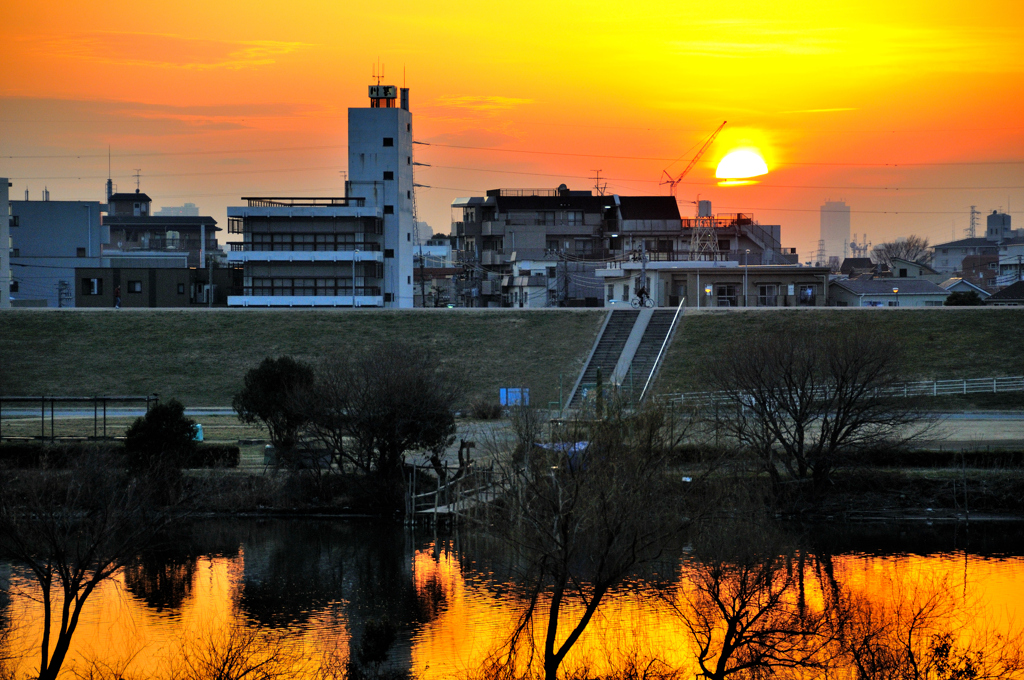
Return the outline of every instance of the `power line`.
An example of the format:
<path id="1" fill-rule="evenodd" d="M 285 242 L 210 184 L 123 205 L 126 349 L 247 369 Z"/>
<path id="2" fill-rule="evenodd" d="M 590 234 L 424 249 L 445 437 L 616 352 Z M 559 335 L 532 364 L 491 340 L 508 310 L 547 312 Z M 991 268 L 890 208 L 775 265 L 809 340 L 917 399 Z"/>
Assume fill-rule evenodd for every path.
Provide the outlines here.
<path id="1" fill-rule="evenodd" d="M 665 161 L 678 162 L 679 158 L 661 157 L 621 156 L 616 155 L 588 154 L 548 151 L 511 149 L 496 147 L 483 147 L 414 141 L 414 144 L 458 149 L 515 153 L 593 158 L 610 159 Z M 776 165 L 826 166 L 863 167 L 895 167 L 918 166 L 949 166 L 972 165 L 1005 165 L 1024 164 L 1024 160 L 1012 161 L 962 161 L 911 163 L 889 163 L 793 162 L 780 163 Z"/>

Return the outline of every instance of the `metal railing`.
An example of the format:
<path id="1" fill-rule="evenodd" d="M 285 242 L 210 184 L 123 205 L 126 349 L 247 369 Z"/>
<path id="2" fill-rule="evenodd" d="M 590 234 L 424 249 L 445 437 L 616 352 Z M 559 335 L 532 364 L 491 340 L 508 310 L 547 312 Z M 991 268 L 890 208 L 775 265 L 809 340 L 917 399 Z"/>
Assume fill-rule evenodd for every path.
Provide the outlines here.
<path id="1" fill-rule="evenodd" d="M 682 314 L 685 307 L 685 297 L 682 297 L 678 305 L 671 324 L 664 338 L 658 353 L 642 390 L 639 401 L 642 402 L 646 395 L 656 373 L 659 368 L 670 340 L 676 328 L 679 319 Z"/>
<path id="2" fill-rule="evenodd" d="M 956 379 L 897 383 L 885 388 L 881 388 L 874 393 L 876 397 L 904 398 L 915 397 L 933 397 L 988 393 L 1024 392 L 1024 376 L 965 379 Z M 719 403 L 729 401 L 733 398 L 729 393 L 722 391 L 706 391 L 663 395 L 663 399 L 672 402 L 682 403 L 687 402 Z M 825 388 L 820 388 L 824 395 Z"/>
<path id="3" fill-rule="evenodd" d="M 365 198 L 349 197 L 242 197 L 242 200 L 247 201 L 248 207 L 309 207 L 332 206 L 350 206 L 361 207 L 365 205 Z"/>

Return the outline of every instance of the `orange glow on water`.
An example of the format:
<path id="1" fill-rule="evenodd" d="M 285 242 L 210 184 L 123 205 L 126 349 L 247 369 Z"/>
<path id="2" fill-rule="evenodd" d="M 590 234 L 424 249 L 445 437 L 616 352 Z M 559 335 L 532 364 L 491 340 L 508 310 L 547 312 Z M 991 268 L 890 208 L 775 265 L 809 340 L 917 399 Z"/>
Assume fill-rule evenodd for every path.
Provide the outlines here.
<path id="1" fill-rule="evenodd" d="M 184 638 L 223 628 L 231 622 L 245 622 L 236 605 L 242 587 L 245 555 L 199 560 L 192 578 L 191 592 L 179 609 L 162 613 L 146 607 L 125 590 L 123 578 L 105 584 L 92 596 L 73 644 L 73 663 L 99 659 L 113 666 L 131 659 L 127 675 L 156 675 L 170 663 Z M 417 624 L 400 654 L 416 678 L 439 680 L 475 671 L 503 640 L 525 603 L 496 591 L 490 575 L 464 571 L 455 552 L 427 547 L 411 553 L 411 579 L 418 597 L 435 605 L 425 623 Z M 1024 618 L 1024 558 L 984 558 L 951 553 L 927 556 L 913 555 L 886 557 L 851 554 L 834 557 L 833 564 L 838 582 L 878 606 L 888 607 L 913 593 L 941 585 L 951 593 L 954 601 L 970 607 L 966 633 L 986 628 L 1006 634 Z M 668 603 L 636 583 L 628 583 L 609 596 L 565 663 L 567 669 L 584 667 L 599 675 L 630 655 L 655 656 L 671 666 L 684 669 L 692 666 L 692 650 L 683 626 Z M 329 607 L 316 611 L 305 624 L 288 629 L 288 645 L 300 650 L 304 659 L 315 659 L 324 647 L 336 643 L 345 654 L 349 637 L 347 619 Z M 11 617 L 17 624 L 14 648 L 28 653 L 39 638 L 39 611 L 34 602 L 16 596 Z M 807 597 L 811 607 L 820 606 L 821 596 L 809 574 Z M 37 661 L 34 653 L 22 658 L 19 673 L 29 674 Z M 580 614 L 571 607 L 564 612 L 563 628 Z M 29 593 L 31 585 L 17 576 L 14 584 Z"/>

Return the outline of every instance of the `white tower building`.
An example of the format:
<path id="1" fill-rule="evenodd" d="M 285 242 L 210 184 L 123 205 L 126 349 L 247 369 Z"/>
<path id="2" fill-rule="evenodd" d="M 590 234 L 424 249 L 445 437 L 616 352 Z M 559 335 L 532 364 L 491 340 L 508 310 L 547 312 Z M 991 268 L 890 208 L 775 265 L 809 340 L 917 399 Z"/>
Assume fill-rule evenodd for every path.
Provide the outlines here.
<path id="1" fill-rule="evenodd" d="M 850 241 L 850 207 L 846 205 L 844 201 L 827 201 L 820 209 L 820 238 L 824 243 L 824 253 L 826 257 L 834 256 L 842 258 L 847 256 L 847 248 Z"/>
<path id="2" fill-rule="evenodd" d="M 382 210 L 384 237 L 384 260 L 383 295 L 385 308 L 413 308 L 413 176 L 411 114 L 409 110 L 409 90 L 402 87 L 400 105 L 395 107 L 398 91 L 394 86 L 376 85 L 369 88 L 370 108 L 350 108 L 348 112 L 349 195 L 366 198 L 366 207 L 378 207 Z"/>

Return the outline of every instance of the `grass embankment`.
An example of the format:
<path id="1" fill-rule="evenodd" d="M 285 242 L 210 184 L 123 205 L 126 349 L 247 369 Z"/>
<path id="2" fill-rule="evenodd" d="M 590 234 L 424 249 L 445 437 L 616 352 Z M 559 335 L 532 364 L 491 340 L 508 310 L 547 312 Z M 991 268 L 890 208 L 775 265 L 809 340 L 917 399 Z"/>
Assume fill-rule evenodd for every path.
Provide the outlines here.
<path id="1" fill-rule="evenodd" d="M 719 360 L 719 350 L 723 344 L 753 338 L 760 332 L 791 334 L 808 328 L 836 334 L 887 332 L 904 346 L 907 375 L 912 380 L 928 380 L 1023 375 L 1024 369 L 1024 308 L 845 309 L 841 308 L 822 309 L 699 311 L 688 310 L 669 350 L 656 386 L 657 393 L 709 390 L 707 370 Z M 979 397 L 978 401 L 990 407 L 993 400 Z M 950 407 L 956 408 L 962 402 L 951 399 Z"/>
<path id="2" fill-rule="evenodd" d="M 311 363 L 333 353 L 347 354 L 380 341 L 397 339 L 432 349 L 446 364 L 462 363 L 467 369 L 467 403 L 479 398 L 497 402 L 499 387 L 530 387 L 532 404 L 542 406 L 557 399 L 561 374 L 566 398 L 595 339 L 605 314 L 604 310 L 498 311 L 477 310 L 353 311 L 288 310 L 124 310 L 76 311 L 13 310 L 0 314 L 0 393 L 22 395 L 160 394 L 163 399 L 175 397 L 187 405 L 227 406 L 241 386 L 243 374 L 266 357 L 288 355 Z"/>

